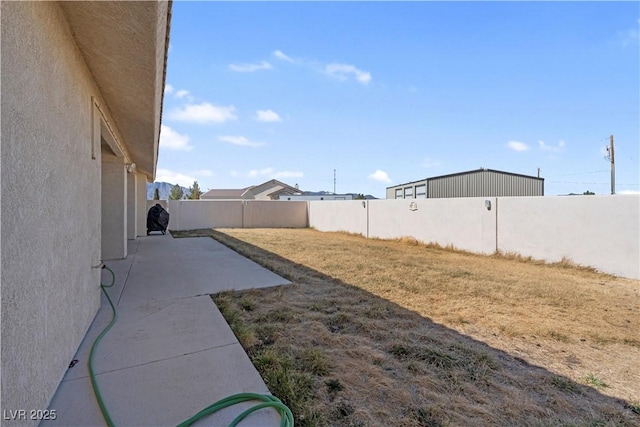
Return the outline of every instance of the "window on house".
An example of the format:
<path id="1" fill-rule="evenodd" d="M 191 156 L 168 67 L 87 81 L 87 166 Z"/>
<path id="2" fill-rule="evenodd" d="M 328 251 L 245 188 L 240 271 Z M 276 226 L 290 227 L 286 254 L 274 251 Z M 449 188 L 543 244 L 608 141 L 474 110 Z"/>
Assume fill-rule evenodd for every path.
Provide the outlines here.
<path id="1" fill-rule="evenodd" d="M 397 199 L 401 199 L 403 198 L 403 194 L 402 189 L 396 189 L 395 192 L 395 198 Z"/>
<path id="2" fill-rule="evenodd" d="M 413 198 L 413 187 L 406 187 L 404 190 L 404 198 Z"/>
<path id="3" fill-rule="evenodd" d="M 416 198 L 426 198 L 426 185 L 423 184 L 423 185 L 416 186 Z"/>

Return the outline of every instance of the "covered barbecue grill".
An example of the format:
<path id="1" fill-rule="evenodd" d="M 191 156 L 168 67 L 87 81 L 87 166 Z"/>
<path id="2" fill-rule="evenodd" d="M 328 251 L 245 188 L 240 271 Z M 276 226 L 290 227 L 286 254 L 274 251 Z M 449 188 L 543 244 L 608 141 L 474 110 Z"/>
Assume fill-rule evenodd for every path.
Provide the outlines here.
<path id="1" fill-rule="evenodd" d="M 147 235 L 149 235 L 151 231 L 160 231 L 164 235 L 168 226 L 169 220 L 169 214 L 159 203 L 149 209 L 147 217 Z"/>

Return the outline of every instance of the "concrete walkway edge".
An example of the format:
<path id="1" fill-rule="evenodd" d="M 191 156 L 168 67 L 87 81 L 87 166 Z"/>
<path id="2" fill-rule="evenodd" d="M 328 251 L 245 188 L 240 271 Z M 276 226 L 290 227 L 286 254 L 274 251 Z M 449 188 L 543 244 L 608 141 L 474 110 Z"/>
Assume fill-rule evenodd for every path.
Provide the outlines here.
<path id="1" fill-rule="evenodd" d="M 116 274 L 116 285 L 108 291 L 118 310 L 118 321 L 100 343 L 94 359 L 96 377 L 106 405 L 116 426 L 175 426 L 209 405 L 227 396 L 242 392 L 269 393 L 265 384 L 209 295 L 225 290 L 239 290 L 290 284 L 287 280 L 267 270 L 210 238 L 193 238 L 175 239 L 169 235 L 152 235 L 129 242 L 129 255 L 125 260 L 105 262 Z M 89 350 L 96 337 L 111 320 L 111 310 L 104 296 L 102 305 L 76 354 L 77 365 L 67 371 L 48 409 L 56 411 L 56 419 L 42 422 L 42 426 L 101 426 L 105 425 L 90 384 L 88 365 Z M 245 403 L 222 411 L 196 423 L 200 426 L 228 426 L 232 419 L 253 404 Z M 240 424 L 244 426 L 279 426 L 281 417 L 272 409 L 263 409 L 249 416 Z M 103 273 L 104 284 L 109 278 Z"/>

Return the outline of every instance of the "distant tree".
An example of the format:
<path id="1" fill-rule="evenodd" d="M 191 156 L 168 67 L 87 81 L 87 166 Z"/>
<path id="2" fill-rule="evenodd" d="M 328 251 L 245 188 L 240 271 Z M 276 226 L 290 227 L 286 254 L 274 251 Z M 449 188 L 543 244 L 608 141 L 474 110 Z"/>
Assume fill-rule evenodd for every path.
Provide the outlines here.
<path id="1" fill-rule="evenodd" d="M 595 195 L 595 193 L 588 190 L 584 192 L 583 195 Z"/>
<path id="2" fill-rule="evenodd" d="M 170 200 L 181 200 L 184 196 L 182 188 L 177 184 L 173 186 L 172 185 L 171 191 L 169 197 Z"/>
<path id="3" fill-rule="evenodd" d="M 354 198 L 357 200 L 361 200 L 365 199 L 365 198 L 364 194 L 360 193 Z"/>
<path id="4" fill-rule="evenodd" d="M 153 200 L 158 200 L 160 199 L 159 194 L 159 189 L 157 188 L 154 189 Z"/>
<path id="5" fill-rule="evenodd" d="M 194 200 L 199 200 L 202 193 L 200 189 L 197 181 L 194 181 L 194 185 L 189 188 L 189 194 L 188 198 Z"/>

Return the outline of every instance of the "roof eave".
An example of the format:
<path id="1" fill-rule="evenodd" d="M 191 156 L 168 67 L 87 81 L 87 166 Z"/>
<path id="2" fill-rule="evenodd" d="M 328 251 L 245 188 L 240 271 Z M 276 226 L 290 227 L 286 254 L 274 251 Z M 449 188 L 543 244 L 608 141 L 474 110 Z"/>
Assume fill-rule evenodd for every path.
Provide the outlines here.
<path id="1" fill-rule="evenodd" d="M 59 2 L 81 53 L 94 80 L 111 118 L 126 148 L 125 161 L 136 163 L 137 170 L 145 174 L 148 180 L 154 180 L 156 172 L 163 98 L 166 73 L 172 0 L 161 0 L 145 2 L 102 1 L 98 2 Z"/>

